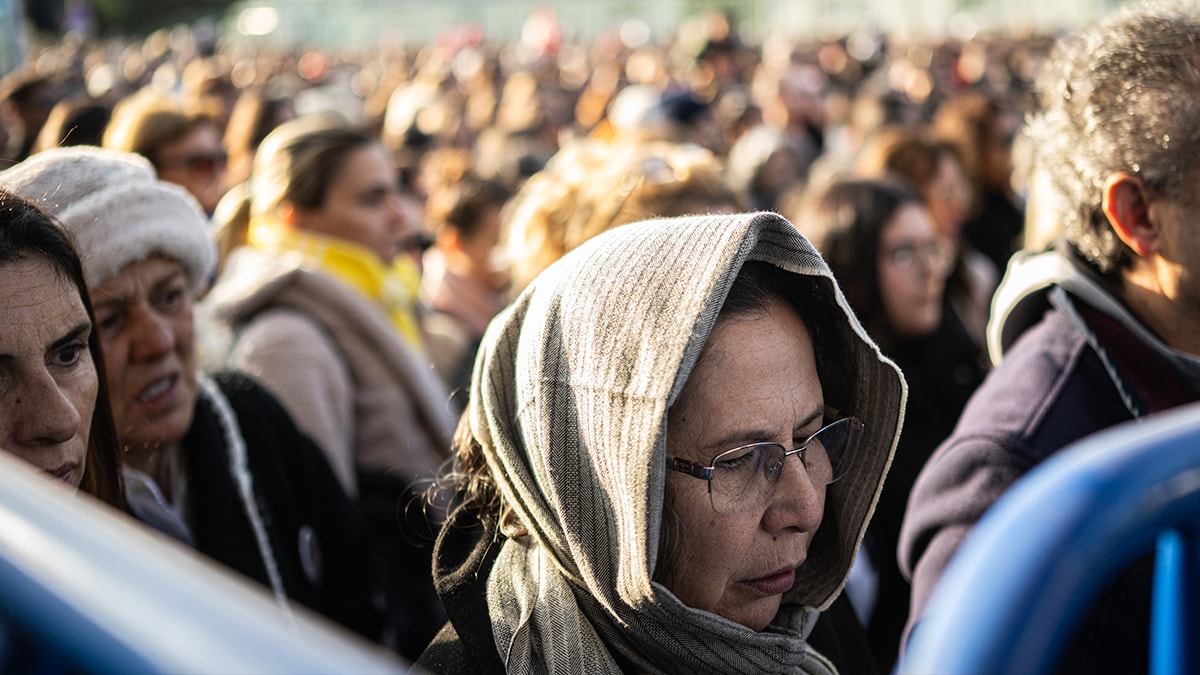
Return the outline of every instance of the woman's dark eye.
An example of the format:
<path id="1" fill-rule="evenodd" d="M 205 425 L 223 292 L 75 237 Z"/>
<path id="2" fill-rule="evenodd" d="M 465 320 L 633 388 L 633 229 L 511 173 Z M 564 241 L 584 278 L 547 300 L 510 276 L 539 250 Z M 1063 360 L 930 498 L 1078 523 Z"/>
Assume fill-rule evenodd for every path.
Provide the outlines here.
<path id="1" fill-rule="evenodd" d="M 106 314 L 97 315 L 97 326 L 100 331 L 106 333 L 111 334 L 117 331 L 121 324 L 121 317 L 119 313 Z"/>
<path id="2" fill-rule="evenodd" d="M 185 300 L 187 291 L 183 286 L 174 286 L 164 289 L 153 299 L 153 304 L 157 311 L 170 314 L 174 313 L 180 310 Z"/>
<path id="3" fill-rule="evenodd" d="M 87 347 L 86 343 L 80 342 L 74 342 L 61 346 L 54 354 L 55 365 L 62 367 L 69 367 L 78 363 Z"/>

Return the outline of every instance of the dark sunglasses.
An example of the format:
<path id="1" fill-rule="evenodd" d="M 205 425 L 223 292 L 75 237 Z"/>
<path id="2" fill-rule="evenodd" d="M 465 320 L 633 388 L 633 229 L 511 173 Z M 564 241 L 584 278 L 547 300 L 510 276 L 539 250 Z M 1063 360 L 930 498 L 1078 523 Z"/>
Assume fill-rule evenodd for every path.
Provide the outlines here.
<path id="1" fill-rule="evenodd" d="M 405 239 L 402 243 L 402 247 L 410 253 L 419 254 L 423 253 L 434 245 L 435 241 L 432 236 L 424 233 L 415 233 Z"/>
<path id="2" fill-rule="evenodd" d="M 177 158 L 166 159 L 159 162 L 159 168 L 174 168 L 181 167 L 193 173 L 213 173 L 226 167 L 228 159 L 227 153 L 220 151 L 209 153 L 197 153 Z"/>

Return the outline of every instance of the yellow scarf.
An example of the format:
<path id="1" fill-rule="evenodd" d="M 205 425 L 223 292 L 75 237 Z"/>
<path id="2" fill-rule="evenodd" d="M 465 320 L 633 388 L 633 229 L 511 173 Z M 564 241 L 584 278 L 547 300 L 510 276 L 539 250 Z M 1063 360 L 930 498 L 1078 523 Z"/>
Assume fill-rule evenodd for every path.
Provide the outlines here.
<path id="1" fill-rule="evenodd" d="M 324 273 L 351 287 L 380 306 L 387 314 L 401 338 L 412 348 L 423 353 L 423 340 L 417 317 L 417 302 L 420 285 L 420 272 L 414 260 L 407 254 L 398 255 L 391 266 L 384 265 L 375 254 L 363 247 L 344 240 L 297 230 L 275 220 L 255 219 L 250 224 L 247 234 L 247 245 L 276 257 L 300 256 L 300 266 L 307 270 Z"/>

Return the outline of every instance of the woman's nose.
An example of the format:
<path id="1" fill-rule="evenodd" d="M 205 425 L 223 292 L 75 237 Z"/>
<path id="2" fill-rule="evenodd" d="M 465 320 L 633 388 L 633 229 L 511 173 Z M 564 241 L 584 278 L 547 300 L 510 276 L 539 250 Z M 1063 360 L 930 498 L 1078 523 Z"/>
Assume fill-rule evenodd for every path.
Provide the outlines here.
<path id="1" fill-rule="evenodd" d="M 49 372 L 43 371 L 35 376 L 24 386 L 14 407 L 18 420 L 16 427 L 16 440 L 20 445 L 28 447 L 51 446 L 67 442 L 77 434 L 81 421 L 79 412 L 63 392 Z"/>
<path id="2" fill-rule="evenodd" d="M 152 310 L 144 310 L 138 315 L 130 328 L 131 356 L 134 360 L 142 360 L 158 358 L 167 353 L 172 349 L 175 343 L 175 335 L 169 321 Z"/>
<path id="3" fill-rule="evenodd" d="M 790 528 L 805 532 L 815 531 L 823 519 L 824 499 L 827 486 L 815 484 L 798 455 L 788 457 L 784 464 L 783 471 L 763 518 L 764 526 L 768 531 L 780 531 Z"/>

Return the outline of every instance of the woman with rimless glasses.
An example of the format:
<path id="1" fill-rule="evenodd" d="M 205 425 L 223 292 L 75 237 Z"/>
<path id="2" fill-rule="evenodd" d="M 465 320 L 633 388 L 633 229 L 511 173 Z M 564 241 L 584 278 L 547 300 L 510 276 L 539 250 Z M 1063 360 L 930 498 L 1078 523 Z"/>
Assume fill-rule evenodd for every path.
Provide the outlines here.
<path id="1" fill-rule="evenodd" d="M 851 313 L 822 258 L 788 221 L 772 213 L 662 219 L 626 225 L 595 237 L 546 270 L 488 328 L 475 366 L 471 398 L 456 437 L 455 506 L 435 548 L 435 578 L 450 620 L 417 664 L 434 672 L 837 672 L 832 662 L 808 642 L 814 625 L 844 585 L 896 443 L 906 389 L 898 369 L 881 355 Z"/>

